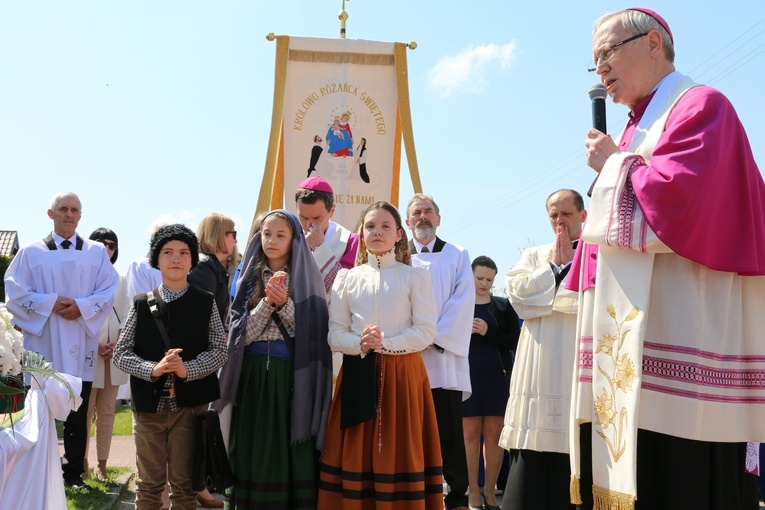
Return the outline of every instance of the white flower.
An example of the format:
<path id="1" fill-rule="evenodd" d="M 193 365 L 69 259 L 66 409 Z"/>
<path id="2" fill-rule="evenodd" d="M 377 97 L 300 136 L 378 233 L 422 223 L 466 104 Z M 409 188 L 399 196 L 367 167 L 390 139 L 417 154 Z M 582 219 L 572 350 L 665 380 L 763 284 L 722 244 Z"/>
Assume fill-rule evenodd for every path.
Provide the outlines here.
<path id="1" fill-rule="evenodd" d="M 23 350 L 23 335 L 12 326 L 12 315 L 8 311 L 4 303 L 0 303 L 0 375 L 17 375 L 21 373 L 21 361 Z"/>

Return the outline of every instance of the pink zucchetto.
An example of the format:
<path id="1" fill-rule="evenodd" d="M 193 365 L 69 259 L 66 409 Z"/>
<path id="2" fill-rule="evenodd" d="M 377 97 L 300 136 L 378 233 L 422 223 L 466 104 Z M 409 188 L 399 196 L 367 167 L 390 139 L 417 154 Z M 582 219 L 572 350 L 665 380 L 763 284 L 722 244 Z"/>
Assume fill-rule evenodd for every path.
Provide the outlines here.
<path id="1" fill-rule="evenodd" d="M 298 188 L 325 192 L 330 193 L 334 193 L 332 188 L 327 181 L 319 177 L 312 177 L 305 180 L 299 184 Z"/>
<path id="2" fill-rule="evenodd" d="M 632 7 L 625 10 L 632 10 L 642 12 L 654 18 L 665 30 L 669 34 L 670 40 L 674 43 L 673 35 L 670 29 L 668 24 L 664 18 L 654 11 L 646 8 L 636 7 Z"/>

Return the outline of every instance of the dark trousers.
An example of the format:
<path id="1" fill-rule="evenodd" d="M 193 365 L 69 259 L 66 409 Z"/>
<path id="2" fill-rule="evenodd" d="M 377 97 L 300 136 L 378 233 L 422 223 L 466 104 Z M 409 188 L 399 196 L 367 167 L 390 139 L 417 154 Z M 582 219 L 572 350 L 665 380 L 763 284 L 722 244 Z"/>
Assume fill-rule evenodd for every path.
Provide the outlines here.
<path id="1" fill-rule="evenodd" d="M 684 508 L 698 510 L 746 510 L 752 497 L 747 497 L 747 491 L 753 491 L 745 482 L 746 443 L 720 443 L 685 439 L 645 430 L 638 428 L 637 471 L 637 493 L 636 510 L 659 510 Z M 592 486 L 591 423 L 580 425 L 580 444 L 582 448 L 582 474 L 580 486 L 583 505 L 576 508 L 580 510 L 588 510 L 593 508 Z"/>
<path id="2" fill-rule="evenodd" d="M 62 463 L 63 476 L 65 480 L 70 481 L 78 480 L 84 471 L 84 466 L 86 446 L 89 439 L 89 429 L 87 421 L 87 417 L 88 407 L 92 385 L 92 382 L 83 382 L 81 391 L 82 403 L 76 411 L 71 411 L 64 423 L 63 434 L 64 452 L 64 458 L 66 462 Z"/>
<path id="3" fill-rule="evenodd" d="M 462 506 L 468 506 L 468 498 L 466 494 L 468 487 L 468 473 L 462 420 L 462 392 L 435 387 L 432 391 L 438 426 L 442 457 L 444 478 L 449 487 L 449 493 L 443 498 L 447 510 Z"/>
<path id="4" fill-rule="evenodd" d="M 511 463 L 501 507 L 516 510 L 573 510 L 575 506 L 570 503 L 570 494 L 569 487 L 571 470 L 568 454 L 552 452 L 539 452 L 531 450 L 520 450 L 512 449 L 510 453 Z"/>

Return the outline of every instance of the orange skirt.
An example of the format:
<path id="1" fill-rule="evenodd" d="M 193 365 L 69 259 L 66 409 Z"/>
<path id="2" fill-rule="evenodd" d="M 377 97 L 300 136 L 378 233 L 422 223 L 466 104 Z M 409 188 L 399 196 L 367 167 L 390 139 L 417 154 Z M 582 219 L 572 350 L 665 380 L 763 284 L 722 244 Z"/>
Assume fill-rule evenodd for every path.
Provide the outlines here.
<path id="1" fill-rule="evenodd" d="M 324 451 L 322 455 L 318 505 L 319 510 L 369 510 L 373 509 L 396 510 L 443 510 L 442 464 L 436 416 L 428 376 L 420 353 L 399 356 L 387 355 L 378 356 L 377 366 L 378 390 L 378 413 L 375 418 L 345 430 L 340 430 L 342 367 L 338 379 L 338 386 L 329 413 Z M 382 394 L 380 399 L 380 376 L 382 370 Z"/>

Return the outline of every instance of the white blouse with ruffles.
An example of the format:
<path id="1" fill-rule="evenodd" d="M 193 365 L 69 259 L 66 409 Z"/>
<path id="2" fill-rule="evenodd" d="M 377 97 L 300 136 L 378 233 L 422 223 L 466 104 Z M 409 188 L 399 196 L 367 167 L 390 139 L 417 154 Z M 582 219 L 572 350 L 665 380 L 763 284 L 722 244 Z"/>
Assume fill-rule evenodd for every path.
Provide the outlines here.
<path id="1" fill-rule="evenodd" d="M 377 324 L 383 334 L 383 354 L 394 355 L 408 354 L 421 351 L 431 345 L 435 339 L 437 315 L 430 276 L 427 270 L 412 267 L 396 261 L 394 253 L 390 252 L 381 256 L 370 255 L 367 264 L 339 271 L 333 285 L 330 310 L 329 341 L 332 350 L 351 355 L 361 355 L 360 337 L 365 325 Z"/>

